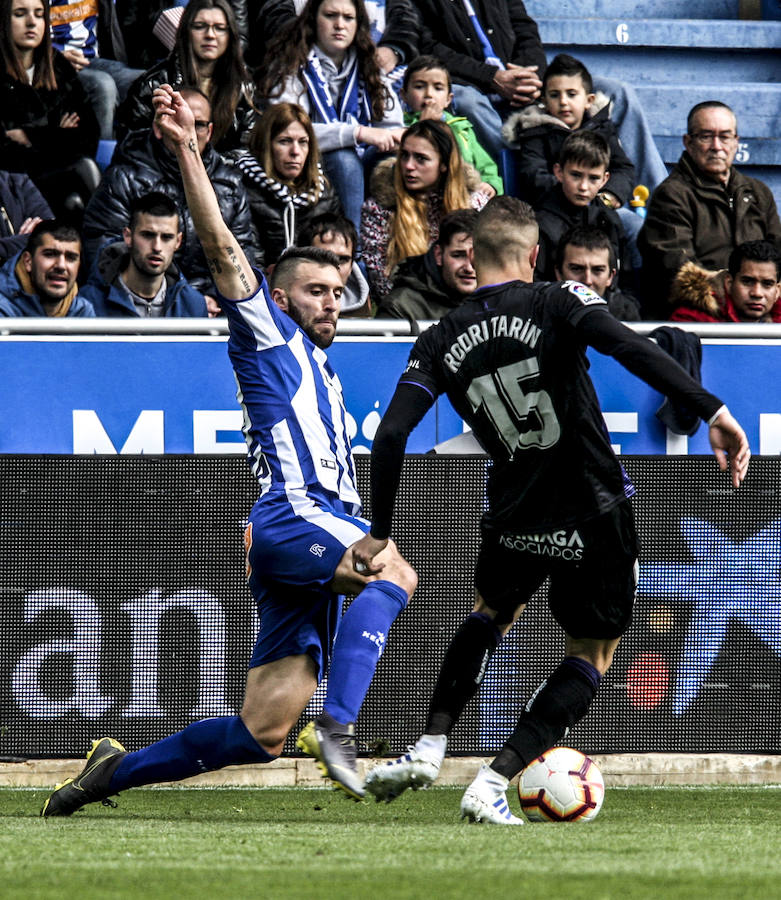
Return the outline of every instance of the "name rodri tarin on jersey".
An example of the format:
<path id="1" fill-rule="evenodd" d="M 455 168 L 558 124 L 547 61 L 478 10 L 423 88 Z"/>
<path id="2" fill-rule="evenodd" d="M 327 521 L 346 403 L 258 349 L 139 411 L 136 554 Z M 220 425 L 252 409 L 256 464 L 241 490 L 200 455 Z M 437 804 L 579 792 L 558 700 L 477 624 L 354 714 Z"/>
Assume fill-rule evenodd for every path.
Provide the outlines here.
<path id="1" fill-rule="evenodd" d="M 448 351 L 444 356 L 445 365 L 453 372 L 457 372 L 468 352 L 478 345 L 495 338 L 504 337 L 517 340 L 534 349 L 541 334 L 541 329 L 532 323 L 531 319 L 523 319 L 516 316 L 499 315 L 470 325 L 465 331 L 458 335 Z"/>

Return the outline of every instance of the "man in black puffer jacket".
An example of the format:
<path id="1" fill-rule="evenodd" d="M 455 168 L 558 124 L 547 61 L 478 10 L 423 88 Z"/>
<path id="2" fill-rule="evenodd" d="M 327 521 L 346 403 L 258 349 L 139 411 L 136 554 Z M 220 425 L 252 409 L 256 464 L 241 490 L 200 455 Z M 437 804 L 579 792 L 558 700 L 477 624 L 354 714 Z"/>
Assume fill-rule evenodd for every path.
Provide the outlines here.
<path id="1" fill-rule="evenodd" d="M 120 240 L 129 217 L 132 199 L 156 190 L 164 193 L 177 203 L 183 235 L 182 243 L 175 257 L 176 264 L 191 284 L 204 295 L 211 296 L 214 290 L 210 273 L 188 209 L 175 155 L 164 143 L 154 124 L 149 132 L 133 132 L 117 151 L 114 164 L 108 169 L 85 211 L 83 234 L 87 263 L 91 266 L 98 251 L 109 239 Z M 182 90 L 182 95 L 195 114 L 199 149 L 217 196 L 223 218 L 251 261 L 255 261 L 257 251 L 247 195 L 238 170 L 226 164 L 209 143 L 212 128 L 210 104 L 198 90 Z"/>

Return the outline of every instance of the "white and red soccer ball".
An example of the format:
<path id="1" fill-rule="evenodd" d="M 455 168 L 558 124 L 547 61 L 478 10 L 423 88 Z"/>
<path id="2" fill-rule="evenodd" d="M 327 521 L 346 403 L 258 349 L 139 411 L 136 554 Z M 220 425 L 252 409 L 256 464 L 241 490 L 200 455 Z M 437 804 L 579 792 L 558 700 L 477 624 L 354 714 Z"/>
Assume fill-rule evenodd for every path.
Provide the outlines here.
<path id="1" fill-rule="evenodd" d="M 529 820 L 535 822 L 542 821 L 565 822 L 594 820 L 600 809 L 604 798 L 604 782 L 601 772 L 593 760 L 573 748 L 565 747 L 556 747 L 549 750 L 526 767 L 521 774 L 518 785 L 521 807 Z"/>

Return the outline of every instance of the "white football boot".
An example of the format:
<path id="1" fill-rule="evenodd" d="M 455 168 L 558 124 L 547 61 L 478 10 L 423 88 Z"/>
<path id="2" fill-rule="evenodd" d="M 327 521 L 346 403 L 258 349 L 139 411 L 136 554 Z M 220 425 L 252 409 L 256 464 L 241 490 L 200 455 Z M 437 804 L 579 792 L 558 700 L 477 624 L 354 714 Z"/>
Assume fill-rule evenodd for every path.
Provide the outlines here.
<path id="1" fill-rule="evenodd" d="M 444 757 L 447 740 L 445 735 L 423 735 L 406 753 L 396 759 L 377 766 L 368 773 L 365 782 L 365 790 L 379 801 L 391 802 L 408 788 L 413 790 L 426 789 L 437 779 Z"/>
<path id="2" fill-rule="evenodd" d="M 502 825 L 525 825 L 524 820 L 513 815 L 510 811 L 506 797 L 506 791 L 509 785 L 508 779 L 491 769 L 487 764 L 483 764 L 478 774 L 466 791 L 461 802 L 461 818 L 472 822 Z"/>

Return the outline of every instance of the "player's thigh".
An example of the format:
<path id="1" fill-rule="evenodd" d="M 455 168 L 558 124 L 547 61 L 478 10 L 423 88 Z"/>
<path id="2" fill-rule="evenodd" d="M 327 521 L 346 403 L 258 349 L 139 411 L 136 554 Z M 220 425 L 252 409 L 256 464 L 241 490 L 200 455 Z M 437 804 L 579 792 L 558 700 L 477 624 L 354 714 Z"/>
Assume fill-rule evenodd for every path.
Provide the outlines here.
<path id="1" fill-rule="evenodd" d="M 317 667 L 311 656 L 304 654 L 281 658 L 250 669 L 247 676 L 245 695 L 241 711 L 241 717 L 248 729 L 263 746 L 270 747 L 282 742 L 298 719 L 317 688 Z"/>
<path id="2" fill-rule="evenodd" d="M 381 574 L 365 576 L 356 573 L 353 563 L 352 546 L 346 550 L 336 570 L 331 586 L 335 592 L 347 594 L 357 594 L 368 584 L 376 580 L 386 580 L 400 586 L 410 597 L 417 586 L 417 573 L 401 554 L 393 541 L 389 541 L 387 546 L 376 556 L 374 562 L 383 566 Z"/>
<path id="3" fill-rule="evenodd" d="M 247 575 L 252 593 L 256 598 L 271 585 L 318 590 L 329 586 L 347 549 L 364 535 L 370 526 L 367 521 L 351 514 L 338 501 L 329 503 L 306 492 L 301 493 L 266 495 L 257 502 L 250 515 L 245 537 L 247 560 Z"/>
<path id="4" fill-rule="evenodd" d="M 547 576 L 547 569 L 529 549 L 525 542 L 518 540 L 518 535 L 484 528 L 482 530 L 481 544 L 475 570 L 476 605 L 475 611 L 490 614 L 500 631 L 506 633 L 519 617 L 531 597 L 539 588 Z"/>
<path id="5" fill-rule="evenodd" d="M 638 573 L 637 557 L 639 549 L 632 510 L 627 500 L 602 515 L 568 530 L 569 558 L 558 560 L 551 574 L 549 603 L 552 614 L 572 641 L 590 641 L 595 653 L 605 658 L 611 657 L 617 641 L 630 627 L 636 592 Z M 601 641 L 602 650 L 596 650 Z"/>

